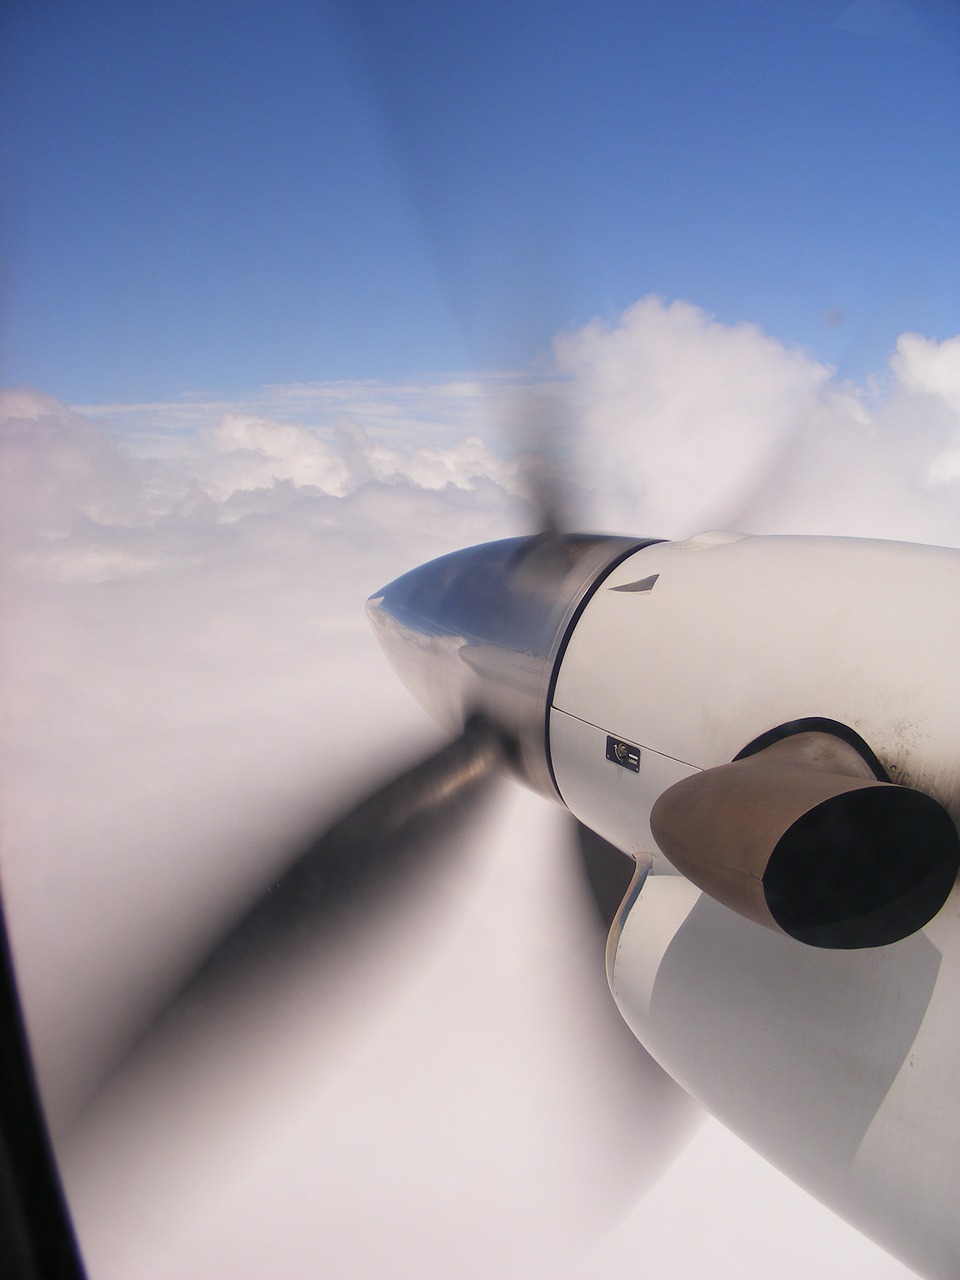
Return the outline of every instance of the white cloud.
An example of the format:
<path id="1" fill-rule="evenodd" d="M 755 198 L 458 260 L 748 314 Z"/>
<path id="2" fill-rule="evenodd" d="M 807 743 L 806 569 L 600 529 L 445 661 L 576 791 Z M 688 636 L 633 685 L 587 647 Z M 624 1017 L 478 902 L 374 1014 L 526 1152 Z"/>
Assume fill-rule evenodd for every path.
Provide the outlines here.
<path id="1" fill-rule="evenodd" d="M 343 496 L 348 490 L 350 477 L 348 468 L 334 450 L 309 429 L 293 424 L 284 424 L 244 414 L 225 413 L 217 427 L 204 434 L 212 457 L 205 459 L 204 489 L 216 500 L 222 500 L 236 492 L 270 488 L 278 481 L 288 480 L 298 487 L 308 486 L 334 496 Z"/>
<path id="2" fill-rule="evenodd" d="M 935 485 L 948 484 L 960 480 L 960 336 L 939 343 L 915 333 L 901 334 L 891 365 L 904 392 L 911 397 L 910 404 L 920 424 L 929 419 L 938 419 L 949 442 L 929 461 L 928 478 Z"/>
<path id="3" fill-rule="evenodd" d="M 319 797 L 332 797 L 340 764 L 325 755 L 344 721 L 387 736 L 409 703 L 379 655 L 362 610 L 365 597 L 414 563 L 502 532 L 508 497 L 486 473 L 487 453 L 469 441 L 448 450 L 379 451 L 375 442 L 357 434 L 365 464 L 302 427 L 226 415 L 219 428 L 204 434 L 199 452 L 179 462 L 130 460 L 105 431 L 50 398 L 30 391 L 5 398 L 2 430 L 8 614 L 4 642 L 6 787 L 4 870 L 28 936 L 51 939 L 23 956 L 23 980 L 32 1008 L 44 1080 L 56 1117 L 65 1115 L 112 1050 L 181 943 L 202 929 L 204 884 L 215 898 L 270 841 L 269 824 L 284 830 Z M 311 760 L 314 777 L 285 819 L 276 809 Z M 352 683 L 333 674 L 356 666 L 359 654 L 373 674 Z M 233 854 L 226 874 L 221 856 L 225 805 Z M 258 777 L 247 795 L 236 795 L 237 778 Z M 171 857 L 171 844 L 191 849 L 191 857 Z"/>
<path id="4" fill-rule="evenodd" d="M 723 326 L 689 303 L 647 298 L 631 307 L 612 329 L 597 322 L 556 340 L 559 367 L 573 378 L 582 402 L 586 430 L 582 455 L 589 459 L 590 476 L 606 521 L 614 515 L 626 529 L 639 513 L 652 533 L 667 537 L 706 523 L 715 525 L 759 483 L 782 443 L 796 433 L 828 378 L 828 371 L 799 352 L 789 351 L 752 325 Z"/>
<path id="5" fill-rule="evenodd" d="M 960 336 L 939 342 L 914 333 L 906 333 L 899 338 L 896 345 L 896 353 L 890 364 L 904 388 L 924 395 L 940 397 L 953 414 L 960 418 Z"/>
<path id="6" fill-rule="evenodd" d="M 85 523 L 108 526 L 137 524 L 147 518 L 143 502 L 143 476 L 134 462 L 123 457 L 99 428 L 51 397 L 29 389 L 0 392 L 0 430 L 2 434 L 3 465 L 0 475 L 0 507 L 8 536 L 29 530 L 47 537 L 65 537 Z"/>
<path id="7" fill-rule="evenodd" d="M 723 326 L 689 303 L 646 298 L 628 310 L 614 327 L 594 323 L 556 340 L 559 367 L 572 380 L 583 420 L 578 471 L 589 492 L 587 519 L 600 527 L 664 537 L 681 537 L 709 527 L 730 527 L 757 532 L 817 532 L 953 543 L 960 539 L 960 507 L 954 488 L 932 489 L 931 482 L 957 479 L 949 469 L 960 421 L 957 396 L 959 340 L 938 344 L 905 334 L 885 378 L 859 387 L 840 381 L 803 351 L 787 349 L 752 325 Z"/>

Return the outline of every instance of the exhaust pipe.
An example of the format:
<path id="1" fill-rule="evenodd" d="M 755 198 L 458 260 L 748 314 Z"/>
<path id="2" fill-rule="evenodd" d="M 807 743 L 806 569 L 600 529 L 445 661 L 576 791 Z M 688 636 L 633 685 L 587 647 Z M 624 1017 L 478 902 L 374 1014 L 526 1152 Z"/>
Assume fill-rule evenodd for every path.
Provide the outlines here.
<path id="1" fill-rule="evenodd" d="M 855 748 L 829 733 L 805 732 L 783 739 L 749 757 L 696 774 L 673 785 L 658 798 L 650 818 L 654 837 L 671 864 L 706 893 L 751 920 L 813 946 L 844 949 L 881 946 L 897 941 L 920 929 L 940 910 L 955 882 L 960 862 L 960 838 L 947 810 L 923 792 L 880 781 Z"/>

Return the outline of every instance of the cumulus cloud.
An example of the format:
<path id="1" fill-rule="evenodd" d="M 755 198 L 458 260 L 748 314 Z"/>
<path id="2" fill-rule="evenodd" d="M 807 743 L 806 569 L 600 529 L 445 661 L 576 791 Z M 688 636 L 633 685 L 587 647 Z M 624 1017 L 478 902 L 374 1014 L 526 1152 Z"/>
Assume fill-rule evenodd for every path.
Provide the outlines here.
<path id="1" fill-rule="evenodd" d="M 940 398 L 955 416 L 960 419 L 960 336 L 939 343 L 913 333 L 901 335 L 897 342 L 896 353 L 890 362 L 902 387 L 922 395 Z"/>
<path id="2" fill-rule="evenodd" d="M 559 370 L 570 380 L 583 422 L 577 468 L 587 491 L 587 520 L 601 527 L 675 538 L 715 526 L 758 532 L 815 532 L 953 543 L 960 537 L 960 508 L 952 481 L 960 410 L 957 388 L 960 340 L 938 342 L 904 334 L 888 370 L 862 386 L 844 382 L 802 350 L 790 350 L 752 325 L 723 325 L 690 303 L 647 298 L 631 307 L 614 326 L 596 322 L 556 340 Z"/>
<path id="3" fill-rule="evenodd" d="M 270 488 L 279 481 L 288 480 L 297 487 L 310 487 L 335 496 L 344 496 L 349 485 L 349 471 L 340 457 L 312 431 L 298 425 L 278 423 L 241 414 L 225 413 L 216 428 L 205 434 L 209 452 L 205 488 L 215 500 L 221 500 L 236 492 Z"/>
<path id="4" fill-rule="evenodd" d="M 939 343 L 910 332 L 900 336 L 891 365 L 905 396 L 911 397 L 919 423 L 938 420 L 947 442 L 930 460 L 927 473 L 930 481 L 935 484 L 946 484 L 960 480 L 960 336 Z"/>
<path id="5" fill-rule="evenodd" d="M 342 383 L 271 386 L 232 405 L 188 399 L 171 405 L 85 407 L 84 419 L 106 421 L 128 456 L 191 463 L 195 485 L 225 509 L 231 498 L 286 484 L 343 497 L 367 483 L 468 490 L 488 484 L 515 497 L 522 488 L 515 454 L 526 446 L 523 420 L 532 394 L 552 396 L 558 418 L 553 442 L 544 432 L 553 463 L 566 468 L 577 523 L 604 529 L 680 537 L 706 527 L 832 532 L 953 542 L 960 534 L 952 484 L 958 468 L 958 338 L 937 341 L 905 333 L 886 367 L 859 385 L 843 380 L 804 350 L 790 349 L 752 324 L 724 325 L 690 303 L 649 297 L 629 308 L 614 324 L 595 322 L 557 337 L 553 372 L 472 375 L 417 384 Z"/>
<path id="6" fill-rule="evenodd" d="M 30 389 L 0 390 L 0 424 L 3 465 L 0 475 L 3 514 L 8 537 L 30 530 L 49 538 L 68 536 L 83 524 L 134 525 L 145 519 L 141 476 L 133 462 L 121 456 L 101 429 L 54 398 Z"/>
<path id="7" fill-rule="evenodd" d="M 676 521 L 716 523 L 758 483 L 781 443 L 797 431 L 829 377 L 826 369 L 748 325 L 726 326 L 712 320 L 700 309 L 685 302 L 666 303 L 652 296 L 632 306 L 613 327 L 595 322 L 555 342 L 560 370 L 573 380 L 585 423 L 583 462 L 589 458 L 589 474 L 606 519 L 627 520 L 639 510 L 652 528 L 676 534 Z"/>
<path id="8" fill-rule="evenodd" d="M 314 489 L 335 497 L 344 497 L 368 481 L 438 492 L 447 487 L 470 491 L 487 480 L 505 491 L 518 492 L 515 467 L 499 459 L 475 434 L 451 442 L 405 446 L 373 437 L 355 417 L 341 415 L 331 432 L 323 434 L 314 427 L 226 412 L 217 426 L 201 433 L 202 451 L 196 463 L 196 475 L 204 490 L 218 502 L 238 493 L 270 488 L 286 480 L 299 489 Z"/>
<path id="9" fill-rule="evenodd" d="M 279 388 L 231 405 L 180 405 L 165 424 L 163 406 L 80 413 L 37 391 L 3 392 L 0 404 L 7 624 L 3 640 L 3 878 L 44 1090 L 62 1143 L 91 1087 L 134 1029 L 223 920 L 270 879 L 286 847 L 407 752 L 439 740 L 382 660 L 363 616 L 363 599 L 406 568 L 458 546 L 524 530 L 531 514 L 519 496 L 519 466 L 495 428 L 522 389 L 541 381 L 567 402 L 577 430 L 556 442 L 571 463 L 584 520 L 601 528 L 674 536 L 712 525 L 872 534 L 951 542 L 960 539 L 960 343 L 904 335 L 888 369 L 867 386 L 846 385 L 806 353 L 790 350 L 752 326 L 723 326 L 692 305 L 644 299 L 612 325 L 593 324 L 558 338 L 555 376 L 465 378 L 404 388 Z M 450 1126 L 461 1096 L 440 1080 L 469 1076 L 497 1128 L 499 1073 L 472 1068 L 488 1035 L 513 1063 L 504 1150 L 531 1183 L 564 1162 L 543 1093 L 545 1077 L 561 1072 L 565 1116 L 587 1105 L 574 1070 L 576 1034 L 541 1019 L 554 1006 L 556 945 L 531 922 L 557 889 L 550 849 L 519 863 L 505 836 L 495 873 L 481 839 L 461 877 L 438 887 L 432 919 L 411 918 L 420 1004 L 383 976 L 403 964 L 378 952 L 352 992 L 354 1014 L 391 992 L 389 1021 L 361 1030 L 345 1058 L 325 1042 L 309 987 L 278 1015 L 297 1047 L 269 1079 L 276 1099 L 298 1099 L 291 1082 L 330 1077 L 325 1116 L 364 1107 L 357 1094 L 387 1088 L 371 1059 L 396 1042 L 447 1067 L 426 1080 Z M 161 1249 L 170 1203 L 184 1207 L 176 1160 L 163 1176 L 143 1167 L 147 1147 L 125 1150 L 127 1236 L 118 1215 L 89 1208 L 109 1277 L 137 1269 L 138 1228 Z M 300 1105 L 282 1104 L 255 1162 L 269 1180 L 288 1156 L 301 1188 L 325 1177 Z M 465 1125 L 461 1156 L 447 1146 L 423 1184 L 437 1192 L 457 1158 L 483 1188 L 483 1212 L 505 1223 L 512 1183 L 496 1186 L 497 1146 L 483 1147 L 488 1127 Z M 524 1223 L 511 1220 L 517 1267 L 537 1275 L 536 1238 L 570 1239 L 549 1222 L 577 1193 L 576 1179 L 555 1171 Z M 208 1274 L 222 1259 L 194 1216 L 156 1274 Z M 74 1164 L 112 1205 L 109 1159 L 90 1172 L 125 1104 L 72 1149 Z M 423 1238 L 422 1200 L 385 1176 L 377 1182 L 378 1212 Z M 439 1254 L 448 1270 L 477 1222 L 458 1221 Z M 432 1012 L 465 1008 L 471 1009 L 444 1041 Z M 476 1275 L 510 1271 L 511 1257 L 479 1252 Z M 220 1243 L 230 1238 L 226 1209 L 243 1201 L 242 1178 L 222 1199 Z M 237 1170 L 250 1164 L 227 1125 L 219 1135 Z M 357 1148 L 357 1126 L 343 1122 L 338 1160 Z M 366 1129 L 360 1163 L 389 1158 Z M 581 1149 L 598 1161 L 615 1145 L 605 1139 Z M 314 1028 L 308 1045 L 294 1036 L 300 1023 Z M 410 1152 L 388 1155 L 407 1175 Z M 315 1225 L 298 1216 L 296 1230 L 310 1237 Z M 477 974 L 493 966 L 494 984 L 485 988 Z M 404 1039 L 407 1015 L 421 1046 Z M 261 1069 L 254 1053 L 243 1089 Z"/>

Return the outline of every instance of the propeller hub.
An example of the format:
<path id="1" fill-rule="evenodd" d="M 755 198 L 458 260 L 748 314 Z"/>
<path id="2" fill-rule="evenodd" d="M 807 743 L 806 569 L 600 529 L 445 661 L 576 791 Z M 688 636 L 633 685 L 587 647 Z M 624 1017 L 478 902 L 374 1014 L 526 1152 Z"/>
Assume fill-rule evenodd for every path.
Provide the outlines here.
<path id="1" fill-rule="evenodd" d="M 615 566 L 647 542 L 618 536 L 548 533 L 490 542 L 445 555 L 399 577 L 368 600 L 367 611 L 382 649 L 409 690 L 439 724 L 453 732 L 460 732 L 470 714 L 483 713 L 503 732 L 517 774 L 533 789 L 556 796 L 547 754 L 547 716 L 558 666 L 571 628 L 594 590 Z"/>

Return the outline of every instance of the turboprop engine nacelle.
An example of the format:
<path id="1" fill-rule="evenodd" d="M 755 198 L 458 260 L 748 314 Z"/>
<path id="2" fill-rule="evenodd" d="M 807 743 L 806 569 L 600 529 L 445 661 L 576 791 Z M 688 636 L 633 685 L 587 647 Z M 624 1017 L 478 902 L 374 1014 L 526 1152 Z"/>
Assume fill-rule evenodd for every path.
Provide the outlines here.
<path id="1" fill-rule="evenodd" d="M 958 837 L 960 706 L 953 647 L 960 630 L 960 552 L 854 539 L 755 537 L 720 532 L 676 544 L 587 535 L 545 535 L 486 544 L 442 557 L 397 579 L 367 603 L 380 643 L 407 686 L 440 724 L 455 731 L 477 710 L 500 726 L 519 776 L 536 789 L 560 799 L 581 821 L 627 852 L 653 861 L 654 870 L 676 871 L 746 918 L 818 946 L 849 948 L 887 944 L 918 929 L 938 911 L 952 887 L 960 860 Z"/>

